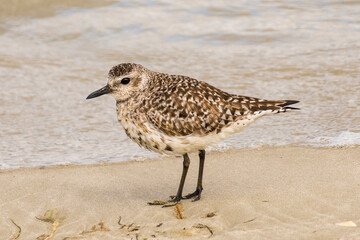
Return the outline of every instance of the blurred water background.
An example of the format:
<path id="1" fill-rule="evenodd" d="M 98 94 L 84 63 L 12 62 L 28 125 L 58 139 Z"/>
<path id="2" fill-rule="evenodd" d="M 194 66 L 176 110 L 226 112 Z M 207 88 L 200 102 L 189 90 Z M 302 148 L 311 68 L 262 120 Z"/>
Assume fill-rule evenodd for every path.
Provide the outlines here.
<path id="1" fill-rule="evenodd" d="M 210 148 L 214 150 L 254 147 L 266 145 L 352 146 L 360 145 L 360 1 L 319 0 L 289 1 L 181 1 L 159 0 L 150 1 L 40 0 L 0 0 L 0 168 L 14 168 L 68 163 L 85 164 L 105 161 L 116 162 L 147 157 L 159 156 L 139 147 L 128 139 L 116 118 L 114 98 L 106 96 L 90 101 L 85 101 L 86 96 L 91 92 L 105 85 L 108 71 L 113 65 L 124 62 L 137 62 L 154 71 L 186 75 L 205 81 L 228 92 L 268 99 L 300 99 L 301 112 L 263 117 L 242 132 Z"/>

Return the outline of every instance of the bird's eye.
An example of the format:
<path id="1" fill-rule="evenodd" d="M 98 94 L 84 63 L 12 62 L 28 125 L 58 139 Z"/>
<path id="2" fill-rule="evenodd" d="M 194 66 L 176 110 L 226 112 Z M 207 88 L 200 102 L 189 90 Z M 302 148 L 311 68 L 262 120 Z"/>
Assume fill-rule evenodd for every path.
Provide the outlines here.
<path id="1" fill-rule="evenodd" d="M 120 81 L 122 82 L 120 83 L 125 85 L 129 83 L 130 82 L 130 78 L 124 78 Z"/>

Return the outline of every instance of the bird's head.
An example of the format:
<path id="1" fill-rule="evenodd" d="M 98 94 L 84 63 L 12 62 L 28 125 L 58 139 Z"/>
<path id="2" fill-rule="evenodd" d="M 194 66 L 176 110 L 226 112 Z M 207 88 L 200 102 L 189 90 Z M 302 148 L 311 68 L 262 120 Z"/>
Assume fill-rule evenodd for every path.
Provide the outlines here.
<path id="1" fill-rule="evenodd" d="M 140 91 L 144 89 L 150 77 L 149 75 L 149 71 L 141 65 L 133 63 L 122 63 L 111 68 L 108 75 L 108 81 L 107 85 L 100 89 L 90 94 L 86 99 L 90 99 L 106 94 L 111 94 L 116 100 L 118 102 L 126 101 L 128 99 L 135 93 Z"/>

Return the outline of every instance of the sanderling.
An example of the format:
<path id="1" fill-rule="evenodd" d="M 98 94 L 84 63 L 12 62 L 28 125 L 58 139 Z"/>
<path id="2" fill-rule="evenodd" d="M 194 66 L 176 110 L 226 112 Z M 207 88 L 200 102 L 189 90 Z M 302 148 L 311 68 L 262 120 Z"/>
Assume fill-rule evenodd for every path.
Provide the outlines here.
<path id="1" fill-rule="evenodd" d="M 186 76 L 166 74 L 152 71 L 138 64 L 130 63 L 124 63 L 113 67 L 109 72 L 107 85 L 89 95 L 87 99 L 95 98 L 104 94 L 111 94 L 116 100 L 117 116 L 127 135 L 142 147 L 159 153 L 183 155 L 183 170 L 179 187 L 176 195 L 169 202 L 176 203 L 183 199 L 194 198 L 194 201 L 199 200 L 203 189 L 202 180 L 205 157 L 205 147 L 224 139 L 230 135 L 240 131 L 256 119 L 264 115 L 299 109 L 288 106 L 299 102 L 292 100 L 267 100 L 251 97 L 230 94 L 206 83 Z M 190 163 L 188 153 L 199 151 L 200 160 L 197 186 L 194 192 L 183 197 L 182 193 L 185 180 Z"/>

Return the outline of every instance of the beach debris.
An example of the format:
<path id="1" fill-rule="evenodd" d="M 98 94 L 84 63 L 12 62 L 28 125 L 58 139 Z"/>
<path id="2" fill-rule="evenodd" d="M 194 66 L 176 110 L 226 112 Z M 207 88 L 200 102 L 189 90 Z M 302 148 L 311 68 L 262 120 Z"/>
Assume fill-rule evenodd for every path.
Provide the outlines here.
<path id="1" fill-rule="evenodd" d="M 140 226 L 131 227 L 135 224 L 133 223 L 131 223 L 127 228 L 128 231 L 131 232 L 138 231 L 140 228 Z"/>
<path id="2" fill-rule="evenodd" d="M 20 236 L 22 231 L 21 227 L 17 224 L 15 222 L 13 219 L 10 219 L 10 220 L 18 229 L 19 230 L 17 235 L 13 238 L 11 239 L 18 239 Z"/>
<path id="3" fill-rule="evenodd" d="M 60 223 L 60 219 L 61 220 L 58 216 L 58 209 L 56 208 L 48 210 L 44 213 L 44 215 L 39 217 L 35 216 L 35 218 L 39 220 L 44 222 L 51 223 L 52 225 L 52 229 L 50 234 L 43 234 L 37 237 L 37 240 L 47 240 L 51 239 L 54 235 Z"/>
<path id="4" fill-rule="evenodd" d="M 356 227 L 357 225 L 352 221 L 348 221 L 344 222 L 336 223 L 335 225 L 339 226 L 348 227 Z"/>
<path id="5" fill-rule="evenodd" d="M 200 224 L 196 224 L 191 227 L 196 228 L 197 228 L 201 229 L 206 228 L 210 233 L 209 239 L 212 235 L 213 237 L 213 230 L 208 226 L 204 224 L 198 223 Z"/>
<path id="6" fill-rule="evenodd" d="M 46 234 L 43 234 L 39 236 L 35 239 L 40 240 L 45 240 L 49 239 L 50 235 Z"/>
<path id="7" fill-rule="evenodd" d="M 245 223 L 243 224 L 249 223 L 255 220 L 256 218 L 257 217 L 253 218 L 242 223 Z"/>
<path id="8" fill-rule="evenodd" d="M 92 232 L 103 231 L 110 231 L 110 229 L 104 226 L 104 222 L 100 221 L 99 223 L 92 226 L 90 230 L 85 230 L 80 233 L 80 234 L 84 235 L 82 234 L 94 233 Z"/>
<path id="9" fill-rule="evenodd" d="M 164 223 L 160 223 L 155 227 L 161 227 L 163 224 Z"/>
<path id="10" fill-rule="evenodd" d="M 159 200 L 155 200 L 151 202 L 148 202 L 149 205 L 165 205 L 169 203 L 167 201 Z"/>
<path id="11" fill-rule="evenodd" d="M 55 223 L 53 222 L 57 221 L 58 209 L 56 208 L 48 210 L 44 213 L 44 215 L 39 217 L 35 216 L 35 218 L 41 221 L 51 223 Z"/>
<path id="12" fill-rule="evenodd" d="M 82 239 L 85 237 L 83 236 L 75 236 L 71 237 L 66 237 L 61 240 L 65 240 L 78 239 Z"/>
<path id="13" fill-rule="evenodd" d="M 180 204 L 176 204 L 174 207 L 175 212 L 177 220 L 178 219 L 184 219 L 183 212 L 182 214 L 183 210 L 183 206 L 180 202 Z"/>
<path id="14" fill-rule="evenodd" d="M 209 218 L 213 217 L 217 215 L 216 212 L 209 212 L 211 213 L 207 213 L 203 218 Z"/>
<path id="15" fill-rule="evenodd" d="M 137 231 L 140 229 L 140 226 L 136 226 L 128 231 L 132 232 Z"/>
<path id="16" fill-rule="evenodd" d="M 119 216 L 118 225 L 120 225 L 120 229 L 124 228 L 126 225 L 127 224 L 121 224 L 121 220 L 122 218 L 123 217 Z"/>
<path id="17" fill-rule="evenodd" d="M 140 227 L 139 225 L 133 227 L 134 223 L 128 224 L 130 225 L 122 224 L 121 221 L 121 216 L 120 216 L 118 221 L 118 225 L 120 225 L 120 229 L 122 229 L 126 227 L 128 227 L 125 229 L 129 232 L 132 232 L 137 231 L 141 228 Z"/>

